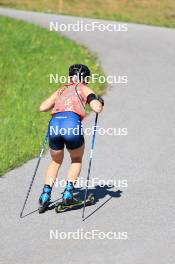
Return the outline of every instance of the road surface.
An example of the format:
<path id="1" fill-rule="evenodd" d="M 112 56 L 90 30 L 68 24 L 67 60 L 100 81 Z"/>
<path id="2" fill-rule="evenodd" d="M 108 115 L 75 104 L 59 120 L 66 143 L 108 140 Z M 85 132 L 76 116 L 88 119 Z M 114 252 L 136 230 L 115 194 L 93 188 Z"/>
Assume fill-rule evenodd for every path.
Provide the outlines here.
<path id="1" fill-rule="evenodd" d="M 90 216 L 82 223 L 81 219 L 82 210 L 72 211 L 58 216 L 52 209 L 40 216 L 37 212 L 30 213 L 38 208 L 37 200 L 42 188 L 44 172 L 51 158 L 47 154 L 42 161 L 27 207 L 25 214 L 31 213 L 22 219 L 18 216 L 36 163 L 36 159 L 30 161 L 0 178 L 1 187 L 0 212 L 1 231 L 0 248 L 1 263 L 25 264 L 68 263 L 72 264 L 86 263 L 99 264 L 103 263 L 140 264 L 174 264 L 175 260 L 174 254 L 175 228 L 174 220 L 175 202 L 174 181 L 175 161 L 175 124 L 174 126 L 175 107 L 174 103 L 175 91 L 174 85 L 175 81 L 175 58 L 174 54 L 175 30 L 142 25 L 128 24 L 128 32 L 64 32 L 63 34 L 79 43 L 84 45 L 96 54 L 107 76 L 112 75 L 128 76 L 128 84 L 110 84 L 104 97 L 105 101 L 104 111 L 99 117 L 99 127 L 127 128 L 128 135 L 104 136 L 97 136 L 91 177 L 107 180 L 114 180 L 118 186 L 110 189 L 97 187 L 91 190 L 101 198 L 97 204 L 86 209 L 86 216 Z M 24 20 L 48 28 L 50 21 L 57 21 L 61 23 L 76 23 L 80 18 L 6 9 L 0 8 L 0 15 L 3 15 Z M 65 239 L 69 231 L 77 232 L 104 232 L 100 235 L 117 232 L 116 239 L 86 239 Z M 86 150 L 81 177 L 86 177 L 90 144 L 90 137 L 86 136 Z M 61 170 L 60 179 L 64 179 L 69 158 L 66 156 L 65 162 Z M 52 200 L 60 198 L 62 189 L 54 187 Z M 95 114 L 91 114 L 84 122 L 85 127 L 92 125 Z M 84 23 L 88 23 L 94 20 L 81 18 Z M 64 239 L 56 237 L 60 231 Z M 128 187 L 124 186 L 127 180 Z M 107 20 L 102 22 L 108 24 Z M 56 236 L 50 237 L 51 234 Z"/>

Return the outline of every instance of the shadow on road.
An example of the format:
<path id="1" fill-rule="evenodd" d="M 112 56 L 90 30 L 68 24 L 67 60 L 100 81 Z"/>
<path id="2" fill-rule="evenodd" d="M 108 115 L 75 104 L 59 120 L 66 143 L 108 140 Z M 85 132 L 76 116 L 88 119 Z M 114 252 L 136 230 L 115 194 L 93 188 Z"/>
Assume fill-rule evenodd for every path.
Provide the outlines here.
<path id="1" fill-rule="evenodd" d="M 98 201 L 104 198 L 108 195 L 112 198 L 119 198 L 121 195 L 122 191 L 118 190 L 114 190 L 114 186 L 109 187 L 109 186 L 106 185 L 102 186 L 101 186 L 98 185 L 93 188 L 88 188 L 88 196 L 91 193 L 96 196 L 97 200 Z M 85 193 L 85 189 L 79 188 L 76 189 L 79 194 L 78 195 L 79 198 L 83 200 L 84 200 Z"/>
<path id="2" fill-rule="evenodd" d="M 106 186 L 100 186 L 98 185 L 93 188 L 89 188 L 88 190 L 87 197 L 89 194 L 93 194 L 96 198 L 96 202 L 94 203 L 98 203 L 107 196 L 110 196 L 90 214 L 83 219 L 83 221 L 84 221 L 91 216 L 101 208 L 113 198 L 117 198 L 121 197 L 122 191 L 118 190 L 114 190 L 114 186 L 108 187 L 110 186 L 104 185 Z M 85 189 L 80 188 L 76 188 L 76 197 L 81 200 L 84 200 L 85 193 Z M 55 205 L 63 198 L 58 198 L 58 199 L 51 202 L 50 205 L 46 211 L 52 210 L 55 209 Z M 38 212 L 38 209 L 36 209 L 26 214 L 21 217 L 22 218 L 26 217 L 36 212 Z M 77 207 L 70 210 L 80 210 L 83 206 L 84 205 Z"/>
<path id="3" fill-rule="evenodd" d="M 109 197 L 92 212 L 87 216 L 82 220 L 84 221 L 94 214 L 95 213 L 100 209 L 113 198 L 117 198 L 121 197 L 122 191 L 118 190 L 113 190 L 114 186 L 110 187 L 106 185 L 105 186 L 101 186 L 97 185 L 96 187 L 95 185 L 95 189 L 88 189 L 88 194 L 93 193 L 97 198 L 97 202 L 98 202 L 102 199 L 106 197 L 108 195 Z M 83 191 L 85 192 L 85 190 Z M 85 193 L 83 194 L 85 195 Z"/>

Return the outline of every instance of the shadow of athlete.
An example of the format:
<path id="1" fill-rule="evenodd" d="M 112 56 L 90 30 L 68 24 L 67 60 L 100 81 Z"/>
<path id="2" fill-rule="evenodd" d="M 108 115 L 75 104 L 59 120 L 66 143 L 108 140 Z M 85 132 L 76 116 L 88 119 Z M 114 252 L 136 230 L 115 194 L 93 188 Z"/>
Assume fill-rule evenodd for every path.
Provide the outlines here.
<path id="1" fill-rule="evenodd" d="M 88 196 L 91 193 L 96 196 L 97 202 L 102 199 L 106 197 L 108 195 L 112 198 L 119 198 L 121 195 L 122 191 L 118 190 L 113 190 L 114 188 L 114 186 L 106 186 L 108 185 L 101 186 L 97 185 L 93 188 L 88 188 Z M 82 200 L 84 199 L 85 189 L 79 188 L 76 189 L 76 190 L 78 193 L 78 197 Z"/>
<path id="2" fill-rule="evenodd" d="M 93 214 L 101 208 L 108 202 L 113 198 L 119 198 L 121 197 L 122 191 L 118 190 L 113 190 L 114 188 L 114 186 L 110 186 L 110 187 L 106 185 L 104 186 L 100 186 L 98 185 L 93 188 L 89 188 L 88 191 L 88 195 L 92 193 L 96 198 L 96 203 L 97 203 L 104 198 L 109 195 L 108 199 L 106 200 L 97 208 L 89 215 L 86 218 L 85 217 L 83 221 L 90 217 Z M 82 200 L 84 199 L 85 191 L 86 190 L 81 188 L 83 187 L 79 188 L 76 188 L 76 192 L 75 196 Z M 55 209 L 55 205 L 58 204 L 56 203 L 62 199 L 61 197 L 51 202 L 50 203 L 49 208 L 48 206 L 47 211 Z M 32 214 L 39 211 L 37 209 L 30 212 L 23 216 L 23 218 Z M 77 208 L 70 209 L 73 210 L 79 210 L 84 206 L 80 206 Z"/>
<path id="3" fill-rule="evenodd" d="M 101 200 L 107 196 L 109 196 L 107 200 L 106 198 L 105 201 L 96 208 L 96 209 L 83 219 L 83 221 L 84 221 L 91 216 L 101 208 L 113 198 L 120 198 L 122 193 L 122 191 L 118 190 L 111 190 L 115 187 L 114 186 L 110 186 L 110 187 L 106 185 L 102 186 L 97 185 L 95 188 L 89 188 L 88 191 L 88 196 L 91 192 L 96 198 L 96 203 L 97 203 Z M 80 191 L 79 195 L 80 199 L 83 199 L 85 191 L 84 188 L 82 191 L 80 187 Z"/>
<path id="4" fill-rule="evenodd" d="M 94 204 L 98 203 L 101 200 L 107 196 L 108 196 L 108 198 L 96 208 L 96 209 L 83 219 L 83 221 L 84 221 L 91 216 L 101 208 L 108 202 L 113 198 L 117 198 L 121 197 L 121 195 L 122 191 L 118 190 L 111 190 L 115 187 L 113 186 L 106 186 L 108 185 L 100 186 L 98 185 L 93 188 L 88 188 L 87 198 L 89 194 L 95 196 L 95 203 L 92 204 Z M 83 201 L 84 199 L 86 189 L 78 188 L 76 188 L 76 194 L 75 191 L 73 196 L 79 201 Z M 74 206 L 76 207 L 67 208 L 66 212 L 67 211 L 79 210 L 83 207 L 84 203 Z M 57 207 L 57 203 L 52 203 L 52 206 L 48 207 L 47 210 L 51 210 Z M 86 206 L 88 206 L 87 204 Z"/>

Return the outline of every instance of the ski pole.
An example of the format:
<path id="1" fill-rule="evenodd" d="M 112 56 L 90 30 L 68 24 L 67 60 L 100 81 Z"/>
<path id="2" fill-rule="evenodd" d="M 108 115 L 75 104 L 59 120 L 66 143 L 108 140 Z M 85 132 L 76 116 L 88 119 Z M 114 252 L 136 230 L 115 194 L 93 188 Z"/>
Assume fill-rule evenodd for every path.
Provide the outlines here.
<path id="1" fill-rule="evenodd" d="M 38 169 L 42 156 L 45 149 L 46 144 L 48 139 L 49 134 L 47 131 L 47 133 L 44 140 L 41 151 L 38 157 L 38 161 L 35 169 L 34 172 L 29 188 L 27 192 L 25 200 L 20 214 L 20 218 L 22 218 L 24 209 L 26 205 L 31 189 L 36 175 Z"/>
<path id="2" fill-rule="evenodd" d="M 93 153 L 95 141 L 96 131 L 98 117 L 98 113 L 96 113 L 94 128 L 92 140 L 91 145 L 91 147 L 89 159 L 89 164 L 88 169 L 87 182 L 85 192 L 84 203 L 82 217 L 84 219 L 85 210 L 86 204 L 87 194 L 89 182 L 91 168 Z"/>

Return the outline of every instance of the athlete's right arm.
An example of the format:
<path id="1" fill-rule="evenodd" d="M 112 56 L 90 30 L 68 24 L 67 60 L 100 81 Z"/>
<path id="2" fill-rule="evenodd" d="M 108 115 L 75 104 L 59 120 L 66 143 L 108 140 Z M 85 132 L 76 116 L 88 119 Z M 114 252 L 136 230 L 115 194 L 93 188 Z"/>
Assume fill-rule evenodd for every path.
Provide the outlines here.
<path id="1" fill-rule="evenodd" d="M 58 90 L 55 92 L 49 97 L 44 101 L 42 102 L 39 108 L 40 113 L 41 112 L 45 112 L 48 111 L 54 106 L 56 98 L 58 97 Z"/>

